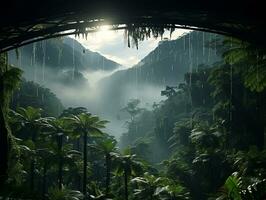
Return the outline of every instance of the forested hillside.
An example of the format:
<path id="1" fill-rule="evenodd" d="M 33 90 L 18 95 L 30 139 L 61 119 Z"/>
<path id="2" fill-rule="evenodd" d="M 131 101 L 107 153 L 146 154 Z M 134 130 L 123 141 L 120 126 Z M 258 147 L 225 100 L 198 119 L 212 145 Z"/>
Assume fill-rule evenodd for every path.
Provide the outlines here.
<path id="1" fill-rule="evenodd" d="M 10 65 L 8 53 L 0 55 L 0 101 L 1 137 L 0 151 L 5 153 L 1 163 L 0 178 L 0 199 L 84 200 L 214 200 L 266 200 L 266 133 L 266 49 L 229 37 L 193 32 L 174 41 L 164 41 L 137 65 L 129 69 L 108 74 L 97 82 L 89 84 L 81 69 L 67 71 L 68 75 L 62 78 L 55 93 L 42 85 L 22 79 L 23 70 Z M 62 103 L 72 100 L 75 107 L 64 107 Z M 119 130 L 123 126 L 123 132 L 119 139 L 115 130 Z M 49 56 L 44 56 L 45 68 Z M 80 102 L 86 103 L 87 107 L 80 106 Z M 83 51 L 81 45 L 76 51 Z M 61 44 L 61 40 L 53 40 Z"/>
<path id="2" fill-rule="evenodd" d="M 193 71 L 197 71 L 202 67 L 210 66 L 212 64 L 220 60 L 220 56 L 216 52 L 216 42 L 211 41 L 220 41 L 223 37 L 218 35 L 200 32 L 195 31 L 185 35 L 175 40 L 164 40 L 160 42 L 158 46 L 145 57 L 136 65 L 128 69 L 115 72 L 115 73 L 99 82 L 99 90 L 102 91 L 102 106 L 105 107 L 105 112 L 116 113 L 132 98 L 138 98 L 142 99 L 142 103 L 148 103 L 152 104 L 154 101 L 158 101 L 162 99 L 160 96 L 160 92 L 166 85 L 175 86 L 184 81 L 184 75 L 188 72 Z"/>
<path id="3" fill-rule="evenodd" d="M 148 110 L 142 107 L 139 99 L 131 99 L 124 109 L 131 117 L 127 122 L 128 131 L 121 136 L 120 147 L 125 148 L 129 146 L 136 155 L 163 170 L 165 176 L 178 182 L 191 193 L 189 199 L 265 199 L 266 184 L 265 179 L 265 135 L 266 113 L 265 101 L 266 97 L 265 86 L 265 62 L 261 60 L 265 50 L 253 51 L 253 46 L 228 38 L 222 41 L 217 41 L 218 53 L 222 56 L 221 60 L 210 67 L 196 68 L 184 75 L 184 83 L 172 86 L 167 86 L 161 91 L 161 95 L 166 97 L 166 100 L 153 104 L 153 110 Z M 246 64 L 257 63 L 256 68 Z"/>
<path id="4" fill-rule="evenodd" d="M 120 67 L 120 64 L 117 63 L 108 59 L 96 52 L 92 52 L 84 47 L 77 41 L 69 37 L 63 37 L 65 38 L 51 39 L 27 45 L 20 48 L 9 53 L 9 63 L 15 66 L 22 68 L 24 72 L 24 77 L 28 79 L 40 83 L 47 82 L 51 79 L 56 80 L 58 76 L 64 76 L 68 73 L 73 73 L 73 71 L 80 73 L 90 71 L 95 71 L 99 70 L 106 71 L 111 71 L 116 69 Z"/>
<path id="5" fill-rule="evenodd" d="M 23 79 L 20 84 L 20 88 L 19 89 L 14 91 L 12 95 L 10 108 L 15 110 L 19 107 L 27 107 L 29 106 L 41 108 L 43 111 L 43 115 L 46 116 L 59 116 L 63 110 L 64 108 L 61 102 L 56 96 L 55 94 L 50 91 L 50 89 L 46 88 L 43 87 L 38 84 L 31 81 L 27 81 Z"/>

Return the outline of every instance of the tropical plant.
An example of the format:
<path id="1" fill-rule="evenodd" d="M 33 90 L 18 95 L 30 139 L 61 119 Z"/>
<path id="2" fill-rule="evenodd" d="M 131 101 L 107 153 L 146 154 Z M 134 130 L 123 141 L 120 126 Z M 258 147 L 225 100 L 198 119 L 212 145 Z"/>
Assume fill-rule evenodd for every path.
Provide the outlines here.
<path id="1" fill-rule="evenodd" d="M 8 120 L 8 111 L 11 94 L 12 94 L 13 90 L 17 89 L 19 85 L 22 73 L 20 69 L 9 66 L 7 53 L 3 54 L 0 54 L 0 151 L 2 152 L 0 156 L 0 186 L 3 186 L 6 181 L 8 178 L 8 153 L 11 148 L 10 147 L 8 141 L 10 138 L 10 132 L 9 127 L 7 122 Z"/>
<path id="2" fill-rule="evenodd" d="M 70 107 L 64 110 L 63 111 L 60 116 L 61 117 L 68 117 L 74 115 L 79 115 L 79 114 L 87 112 L 87 109 L 83 107 L 76 107 L 72 108 L 74 107 Z"/>
<path id="3" fill-rule="evenodd" d="M 94 136 L 98 136 L 103 134 L 101 130 L 101 129 L 105 127 L 105 124 L 108 122 L 105 120 L 100 120 L 100 118 L 96 116 L 94 116 L 90 113 L 86 112 L 87 113 L 82 113 L 78 115 L 73 115 L 67 119 L 69 120 L 68 121 L 73 124 L 71 125 L 74 127 L 74 131 L 78 132 L 79 134 L 83 136 L 83 182 L 83 193 L 86 199 L 87 193 L 87 169 L 88 165 L 87 160 L 87 153 L 88 147 L 87 149 L 88 141 L 88 137 L 92 138 Z"/>
<path id="4" fill-rule="evenodd" d="M 105 193 L 106 197 L 109 195 L 110 189 L 111 171 L 112 161 L 113 152 L 114 154 L 117 150 L 116 145 L 117 144 L 116 140 L 110 137 L 104 136 L 103 137 L 96 140 L 96 144 L 92 146 L 104 154 L 105 158 L 106 175 L 105 184 Z"/>
<path id="5" fill-rule="evenodd" d="M 64 162 L 63 158 L 64 140 L 67 140 L 71 132 L 72 131 L 68 129 L 69 127 L 68 121 L 61 118 L 48 118 L 47 121 L 46 125 L 45 123 L 46 135 L 47 133 L 56 141 L 57 147 L 55 151 L 56 151 L 58 163 L 58 188 L 61 189 L 63 184 L 63 168 Z"/>
<path id="6" fill-rule="evenodd" d="M 15 111 L 17 107 L 25 107 L 23 108 L 30 106 L 37 108 L 37 107 L 42 109 L 43 110 L 42 115 L 45 116 L 52 116 L 56 117 L 57 116 L 62 112 L 63 108 L 63 106 L 61 102 L 56 95 L 51 90 L 40 85 L 32 81 L 27 81 L 24 79 L 22 79 L 21 83 L 18 89 L 15 90 L 12 95 L 12 100 L 10 103 L 10 108 Z"/>
<path id="7" fill-rule="evenodd" d="M 242 181 L 240 177 L 238 177 L 237 173 L 233 173 L 232 175 L 228 177 L 224 185 L 224 194 L 222 195 L 218 198 L 219 200 L 226 199 L 238 200 L 242 200 L 241 193 Z"/>
<path id="8" fill-rule="evenodd" d="M 144 173 L 143 177 L 136 177 L 131 180 L 132 185 L 137 185 L 137 187 L 134 191 L 134 196 L 138 199 L 144 199 L 155 200 L 166 199 L 164 200 L 171 199 L 188 199 L 189 194 L 186 191 L 184 187 L 167 178 L 163 177 L 159 177 L 145 173 Z"/>
<path id="9" fill-rule="evenodd" d="M 35 144 L 40 133 L 41 128 L 44 123 L 44 118 L 41 118 L 41 111 L 43 111 L 39 108 L 35 108 L 28 106 L 30 107 L 25 108 L 19 107 L 15 113 L 15 111 L 11 111 L 11 116 L 15 121 L 14 120 L 14 125 L 26 129 L 27 133 L 31 134 L 30 135 L 26 135 L 24 136 L 27 141 L 26 142 L 27 146 L 31 149 L 33 153 L 31 157 L 30 172 L 30 189 L 34 191 L 34 182 L 35 176 L 34 178 L 35 172 L 35 158 L 36 144 Z"/>
<path id="10" fill-rule="evenodd" d="M 128 184 L 128 182 L 130 178 L 132 175 L 135 176 L 139 174 L 139 175 L 143 173 L 143 167 L 144 167 L 141 161 L 137 160 L 135 154 L 131 154 L 130 149 L 125 149 L 122 155 L 117 154 L 113 155 L 116 157 L 113 159 L 117 160 L 114 162 L 115 168 L 115 173 L 120 176 L 123 175 L 124 179 L 124 199 L 127 200 L 129 199 Z"/>
<path id="11" fill-rule="evenodd" d="M 225 61 L 233 66 L 238 72 L 244 80 L 244 85 L 252 91 L 261 92 L 266 88 L 266 83 L 265 79 L 266 75 L 266 62 L 265 58 L 266 52 L 264 48 L 260 48 L 249 43 L 236 39 L 228 38 L 223 41 L 226 49 L 223 55 Z"/>
<path id="12" fill-rule="evenodd" d="M 64 186 L 60 189 L 56 188 L 53 188 L 49 189 L 48 195 L 48 199 L 51 200 L 79 200 L 83 198 L 83 196 L 81 192 L 79 191 L 73 190 L 66 188 Z"/>

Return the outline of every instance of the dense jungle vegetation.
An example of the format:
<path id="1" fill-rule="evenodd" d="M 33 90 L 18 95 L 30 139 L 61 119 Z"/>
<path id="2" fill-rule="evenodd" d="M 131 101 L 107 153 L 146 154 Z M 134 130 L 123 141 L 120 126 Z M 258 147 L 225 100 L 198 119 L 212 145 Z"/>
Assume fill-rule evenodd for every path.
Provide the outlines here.
<path id="1" fill-rule="evenodd" d="M 178 85 L 166 85 L 161 94 L 166 100 L 153 104 L 152 109 L 142 108 L 140 99 L 131 99 L 121 110 L 130 116 L 126 122 L 127 130 L 118 141 L 106 132 L 107 121 L 91 113 L 87 108 L 81 107 L 64 108 L 59 99 L 48 89 L 32 82 L 27 82 L 21 78 L 22 71 L 7 64 L 8 54 L 1 55 L 0 79 L 1 101 L 1 138 L 6 135 L 7 141 L 1 140 L 0 149 L 2 153 L 8 148 L 7 166 L 1 165 L 1 182 L 5 181 L 0 190 L 0 199 L 40 199 L 63 200 L 94 199 L 137 200 L 178 200 L 184 199 L 203 200 L 207 199 L 252 200 L 266 200 L 266 161 L 265 138 L 266 110 L 266 50 L 232 38 L 219 38 L 207 44 L 222 58 L 213 64 L 194 66 L 184 77 L 184 81 Z M 35 93 L 46 94 L 47 101 L 43 101 L 43 96 Z M 5 175 L 5 166 L 8 170 Z M 17 93 L 19 87 L 21 92 Z"/>

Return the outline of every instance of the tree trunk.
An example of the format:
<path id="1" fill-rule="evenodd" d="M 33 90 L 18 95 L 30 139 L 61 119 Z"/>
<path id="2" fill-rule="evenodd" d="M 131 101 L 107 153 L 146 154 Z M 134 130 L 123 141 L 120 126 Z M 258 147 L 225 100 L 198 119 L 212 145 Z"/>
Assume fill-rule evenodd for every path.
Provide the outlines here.
<path id="1" fill-rule="evenodd" d="M 5 183 L 7 179 L 8 175 L 7 173 L 8 167 L 8 130 L 6 126 L 5 115 L 1 104 L 0 107 L 0 153 L 0 187 L 2 187 Z"/>
<path id="2" fill-rule="evenodd" d="M 106 155 L 106 198 L 109 194 L 110 179 L 110 172 L 111 164 L 110 155 L 108 152 Z"/>
<path id="3" fill-rule="evenodd" d="M 84 135 L 83 153 L 83 189 L 84 199 L 87 199 L 87 186 L 86 188 L 87 184 L 87 132 L 85 132 Z"/>
<path id="4" fill-rule="evenodd" d="M 81 151 L 80 146 L 80 138 L 77 138 L 76 142 L 77 150 L 77 151 Z"/>
<path id="5" fill-rule="evenodd" d="M 34 173 L 35 169 L 35 164 L 34 155 L 32 155 L 30 169 L 30 189 L 33 193 L 35 185 L 34 186 L 35 171 Z M 34 132 L 32 132 L 31 137 L 32 137 L 31 139 L 34 144 L 35 144 L 36 140 L 36 133 Z M 32 128 L 32 130 L 35 130 L 35 128 Z"/>
<path id="6" fill-rule="evenodd" d="M 77 190 L 81 191 L 81 176 L 79 175 L 77 175 L 75 181 L 76 179 L 75 183 L 76 181 L 75 185 Z"/>
<path id="7" fill-rule="evenodd" d="M 34 159 L 31 160 L 30 171 L 30 189 L 33 193 L 34 189 L 34 184 L 35 172 L 34 174 L 35 164 Z"/>
<path id="8" fill-rule="evenodd" d="M 58 160 L 59 158 L 58 169 L 58 187 L 60 191 L 62 189 L 63 179 L 63 160 L 62 155 L 63 139 L 63 135 L 59 135 L 61 136 L 58 136 L 58 142 L 57 140 L 58 144 L 59 156 Z"/>
<path id="9" fill-rule="evenodd" d="M 9 54 L 5 53 L 0 55 L 0 186 L 2 189 L 8 178 L 8 163 L 9 143 L 9 132 L 7 120 L 6 116 L 8 111 L 9 101 L 9 93 L 7 92 L 5 87 L 3 77 L 4 79 L 4 74 L 8 69 L 8 55 Z"/>
<path id="10" fill-rule="evenodd" d="M 48 164 L 44 163 L 43 170 L 42 185 L 42 198 L 45 199 L 46 189 L 46 183 L 47 169 L 47 165 Z"/>
<path id="11" fill-rule="evenodd" d="M 264 140 L 265 140 L 264 136 L 265 126 L 264 128 L 265 124 L 264 118 L 265 119 L 264 113 L 265 109 L 265 95 L 261 94 L 263 93 L 258 93 L 257 108 L 258 106 L 257 115 L 257 124 L 255 132 L 256 130 L 257 132 L 257 145 L 260 150 L 263 150 L 264 148 Z"/>
<path id="12" fill-rule="evenodd" d="M 125 168 L 124 174 L 124 178 L 125 192 L 124 190 L 125 194 L 125 200 L 128 200 L 128 172 Z"/>
<path id="13" fill-rule="evenodd" d="M 149 197 L 150 195 L 150 200 L 153 200 L 153 192 L 148 193 L 150 194 Z"/>
<path id="14" fill-rule="evenodd" d="M 9 150 L 8 143 L 8 131 L 7 124 L 6 120 L 7 108 L 6 109 L 8 99 L 7 99 L 5 90 L 4 85 L 3 77 L 4 69 L 4 63 L 1 62 L 0 65 L 0 101 L 1 99 L 0 106 L 0 187 L 2 188 L 6 181 L 8 177 L 7 171 L 8 169 L 8 154 Z M 0 61 L 2 61 L 2 57 L 0 54 Z"/>

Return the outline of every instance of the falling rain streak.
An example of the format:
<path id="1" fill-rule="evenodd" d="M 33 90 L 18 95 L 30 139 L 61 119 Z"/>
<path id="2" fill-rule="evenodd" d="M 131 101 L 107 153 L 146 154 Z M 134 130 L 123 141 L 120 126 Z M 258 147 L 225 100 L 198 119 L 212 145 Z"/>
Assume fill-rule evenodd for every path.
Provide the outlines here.
<path id="1" fill-rule="evenodd" d="M 233 112 L 232 114 L 233 104 L 233 68 L 232 61 L 231 59 L 229 64 L 230 66 L 230 121 L 232 121 L 232 120 L 233 115 L 232 117 Z M 233 46 L 232 41 L 232 37 L 230 37 L 230 47 L 232 50 Z"/>
<path id="2" fill-rule="evenodd" d="M 72 80 L 76 79 L 75 78 L 75 72 L 76 68 L 75 63 L 75 40 L 73 40 L 72 43 L 72 63 L 73 61 L 72 65 L 73 63 L 72 76 Z"/>
<path id="3" fill-rule="evenodd" d="M 260 84 L 263 78 L 261 63 L 264 58 L 259 50 L 237 57 L 231 52 L 239 54 L 245 51 L 235 44 L 235 40 L 216 34 L 193 31 L 174 40 L 165 38 L 160 41 L 149 41 L 148 50 L 138 63 L 132 67 L 124 66 L 109 58 L 125 59 L 140 58 L 133 53 L 122 52 L 123 58 L 118 56 L 116 46 L 105 46 L 114 42 L 107 42 L 103 46 L 96 44 L 92 50 L 70 37 L 54 40 L 41 41 L 19 49 L 20 57 L 15 60 L 14 53 L 10 52 L 11 64 L 16 64 L 24 70 L 21 90 L 17 91 L 11 97 L 12 114 L 10 122 L 12 133 L 17 142 L 16 146 L 22 151 L 11 156 L 15 157 L 14 174 L 10 179 L 10 183 L 15 182 L 19 187 L 19 191 L 27 191 L 34 186 L 34 194 L 12 195 L 12 200 L 21 196 L 31 199 L 35 195 L 40 198 L 44 196 L 50 199 L 53 194 L 71 194 L 71 198 L 79 200 L 89 193 L 90 197 L 95 199 L 111 197 L 115 199 L 174 199 L 206 199 L 210 197 L 221 198 L 220 187 L 227 188 L 230 180 L 246 182 L 239 190 L 248 192 L 245 187 L 261 179 L 262 174 L 246 175 L 242 178 L 243 162 L 248 163 L 255 158 L 261 166 L 265 157 L 263 137 L 258 138 L 254 137 L 265 132 L 265 120 L 261 118 L 265 102 L 260 93 L 249 88 L 250 83 L 248 71 L 252 72 L 252 87 Z M 252 58 L 252 68 L 242 67 L 242 63 L 250 64 L 245 60 L 235 64 L 237 59 L 242 59 L 247 55 Z M 114 53 L 106 58 L 98 52 L 102 48 L 104 52 L 111 48 Z M 251 166 L 254 172 L 263 172 L 264 167 Z M 34 155 L 27 161 L 28 154 L 34 148 Z M 237 176 L 231 173 L 235 170 L 239 172 Z M 118 170 L 122 175 L 114 175 Z M 242 196 L 245 192 L 235 192 Z M 92 45 L 81 40 L 87 46 Z M 19 106 L 25 108 L 16 111 Z M 104 120 L 110 121 L 104 126 Z M 101 40 L 111 39 L 106 36 Z M 18 123 L 22 128 L 18 130 Z M 20 176 L 19 182 L 16 177 Z"/>
<path id="4" fill-rule="evenodd" d="M 42 83 L 44 86 L 45 82 L 45 72 L 46 58 L 46 40 L 43 40 L 42 43 L 42 52 L 43 50 L 42 54 L 43 52 L 42 65 Z"/>

